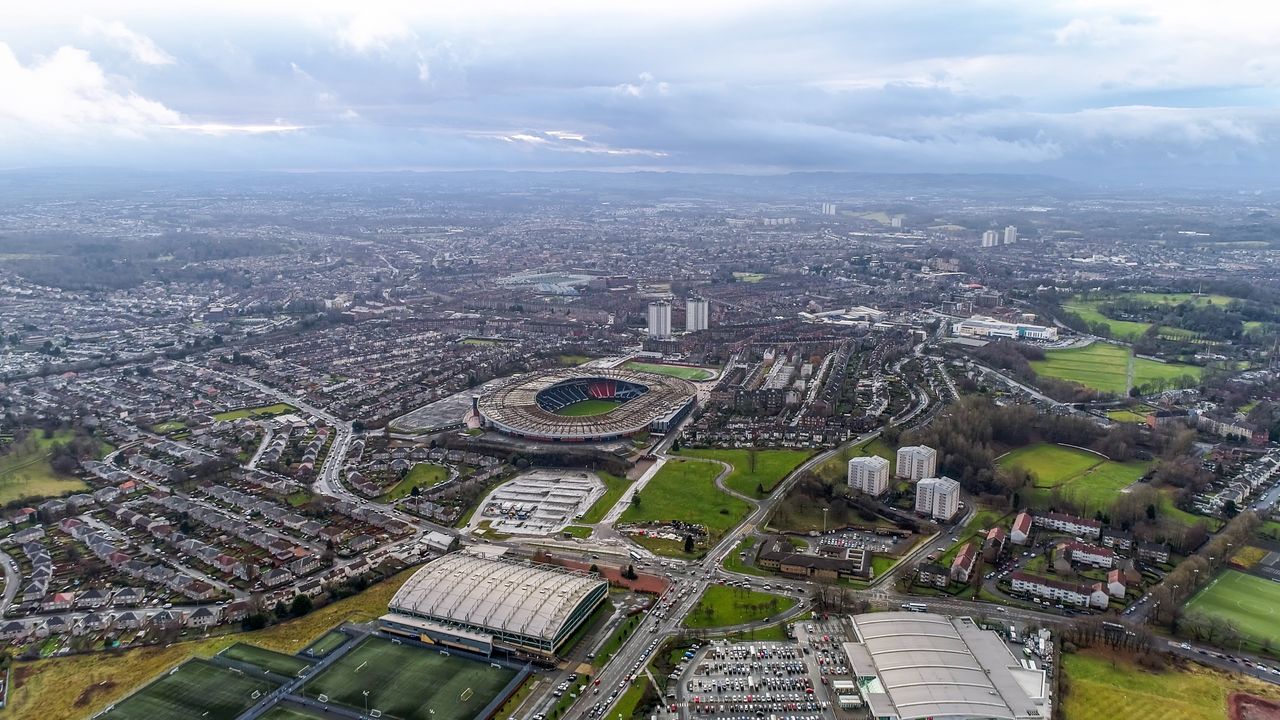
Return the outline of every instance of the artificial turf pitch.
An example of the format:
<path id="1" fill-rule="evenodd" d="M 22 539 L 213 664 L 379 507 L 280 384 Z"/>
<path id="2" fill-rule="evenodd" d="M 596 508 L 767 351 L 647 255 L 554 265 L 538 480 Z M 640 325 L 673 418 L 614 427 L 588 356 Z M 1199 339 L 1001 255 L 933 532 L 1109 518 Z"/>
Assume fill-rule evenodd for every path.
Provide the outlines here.
<path id="1" fill-rule="evenodd" d="M 245 643 L 238 643 L 229 647 L 220 654 L 228 659 L 250 664 L 285 677 L 296 677 L 303 670 L 312 664 L 308 661 L 289 655 L 269 650 Z"/>
<path id="2" fill-rule="evenodd" d="M 336 703 L 363 712 L 366 706 L 365 690 L 369 710 L 380 710 L 384 718 L 404 720 L 470 720 L 504 689 L 517 673 L 506 667 L 496 668 L 484 663 L 444 654 L 436 651 L 371 637 L 365 640 L 302 687 L 301 693 L 309 697 L 326 696 L 329 703 Z"/>
<path id="3" fill-rule="evenodd" d="M 1273 646 L 1280 641 L 1280 583 L 1234 570 L 1227 570 L 1188 601 L 1184 609 L 1187 616 L 1211 616 L 1230 621 L 1243 636 L 1260 643 L 1268 640 Z"/>
<path id="4" fill-rule="evenodd" d="M 236 670 L 222 667 L 205 660 L 195 659 L 181 665 L 116 705 L 102 717 L 111 720 L 188 720 L 195 717 L 204 720 L 232 720 L 257 702 L 256 693 L 260 696 L 276 688 L 277 684 L 261 677 L 252 677 Z"/>

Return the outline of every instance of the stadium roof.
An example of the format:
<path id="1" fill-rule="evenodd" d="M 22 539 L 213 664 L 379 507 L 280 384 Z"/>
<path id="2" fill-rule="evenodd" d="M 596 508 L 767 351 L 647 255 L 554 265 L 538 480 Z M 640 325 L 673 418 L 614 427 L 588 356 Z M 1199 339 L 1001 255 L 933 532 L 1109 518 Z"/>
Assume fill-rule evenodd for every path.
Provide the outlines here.
<path id="1" fill-rule="evenodd" d="M 845 644 L 845 650 L 858 677 L 875 678 L 867 698 L 874 716 L 908 718 L 940 717 L 957 718 L 1006 718 L 1010 720 L 1043 717 L 1047 711 L 1044 672 L 1026 669 L 1003 641 L 992 632 L 981 630 L 968 618 L 951 618 L 929 613 L 889 612 L 853 616 L 854 626 L 860 642 Z"/>
<path id="2" fill-rule="evenodd" d="M 442 556 L 428 563 L 408 580 L 395 594 L 388 605 L 392 611 L 493 629 L 497 631 L 545 640 L 554 640 L 578 606 L 582 604 L 592 590 L 606 584 L 604 580 L 576 571 L 502 558 L 482 557 L 465 551 Z"/>

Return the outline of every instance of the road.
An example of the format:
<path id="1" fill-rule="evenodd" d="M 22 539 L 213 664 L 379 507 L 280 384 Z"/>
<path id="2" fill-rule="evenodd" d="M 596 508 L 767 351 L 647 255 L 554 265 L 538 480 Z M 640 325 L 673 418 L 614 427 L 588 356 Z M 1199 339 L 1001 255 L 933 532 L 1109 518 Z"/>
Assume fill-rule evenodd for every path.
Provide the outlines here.
<path id="1" fill-rule="evenodd" d="M 0 618 L 6 614 L 14 599 L 19 588 L 20 578 L 16 562 L 4 551 L 0 549 L 0 565 L 3 565 L 4 577 L 4 585 L 3 596 L 0 600 Z"/>

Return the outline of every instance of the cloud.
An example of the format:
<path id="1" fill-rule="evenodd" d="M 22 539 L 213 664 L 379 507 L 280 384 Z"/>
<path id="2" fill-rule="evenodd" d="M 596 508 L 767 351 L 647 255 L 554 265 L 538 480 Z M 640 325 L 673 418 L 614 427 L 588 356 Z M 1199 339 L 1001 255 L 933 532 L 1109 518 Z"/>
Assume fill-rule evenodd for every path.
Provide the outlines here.
<path id="1" fill-rule="evenodd" d="M 415 35 L 404 20 L 389 14 L 374 12 L 364 12 L 351 17 L 337 32 L 337 41 L 340 47 L 349 52 L 361 55 L 376 51 L 386 51 L 396 44 L 410 39 Z"/>
<path id="2" fill-rule="evenodd" d="M 623 156 L 634 157 L 664 158 L 669 155 L 666 151 L 627 147 L 614 147 L 605 143 L 589 140 L 583 133 L 555 130 L 550 131 L 529 131 L 508 133 L 494 132 L 477 132 L 469 133 L 469 137 L 495 140 L 530 149 L 541 149 L 550 151 L 588 155 Z"/>
<path id="3" fill-rule="evenodd" d="M 86 16 L 81 23 L 82 32 L 88 35 L 103 37 L 117 47 L 126 51 L 134 61 L 144 65 L 155 66 L 169 65 L 176 62 L 175 58 L 160 48 L 148 37 L 132 30 L 120 21 L 105 21 Z"/>
<path id="4" fill-rule="evenodd" d="M 280 123 L 272 124 L 240 124 L 208 122 L 204 123 L 178 123 L 161 126 L 166 129 L 191 132 L 213 136 L 242 135 L 264 135 L 290 133 L 306 129 L 307 126 Z"/>
<path id="5" fill-rule="evenodd" d="M 61 47 L 51 55 L 24 66 L 6 43 L 0 42 L 0 122 L 39 134 L 79 132 L 101 129 L 111 133 L 136 134 L 156 126 L 181 122 L 181 115 L 160 102 L 143 97 L 108 77 L 87 51 L 67 46 Z"/>

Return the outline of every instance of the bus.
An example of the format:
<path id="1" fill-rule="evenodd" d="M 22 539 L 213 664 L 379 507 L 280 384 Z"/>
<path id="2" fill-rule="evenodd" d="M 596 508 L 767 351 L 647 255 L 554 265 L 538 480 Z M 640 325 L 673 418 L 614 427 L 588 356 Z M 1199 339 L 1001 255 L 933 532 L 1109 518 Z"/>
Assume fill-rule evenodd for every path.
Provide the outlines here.
<path id="1" fill-rule="evenodd" d="M 910 612 L 926 612 L 928 608 L 926 604 L 920 603 L 905 603 L 901 605 L 901 609 Z"/>
<path id="2" fill-rule="evenodd" d="M 629 554 L 632 559 L 637 562 L 643 560 L 643 556 L 635 550 L 630 550 Z"/>

